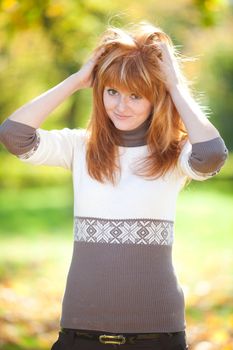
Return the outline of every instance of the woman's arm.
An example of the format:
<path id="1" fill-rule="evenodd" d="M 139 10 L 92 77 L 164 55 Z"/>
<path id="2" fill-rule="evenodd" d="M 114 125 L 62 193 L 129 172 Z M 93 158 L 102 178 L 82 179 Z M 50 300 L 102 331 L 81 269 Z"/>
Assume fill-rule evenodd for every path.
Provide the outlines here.
<path id="1" fill-rule="evenodd" d="M 103 50 L 97 50 L 92 53 L 90 58 L 79 71 L 73 74 L 59 84 L 37 97 L 33 99 L 18 109 L 5 120 L 0 126 L 0 140 L 11 153 L 19 156 L 28 157 L 37 150 L 40 143 L 39 131 L 38 133 L 37 130 L 49 114 L 69 96 L 80 89 L 91 87 L 93 82 L 93 69 L 95 66 L 99 57 L 103 52 Z"/>
<path id="2" fill-rule="evenodd" d="M 181 85 L 173 84 L 168 90 L 170 94 L 178 112 L 184 123 L 189 136 L 189 139 L 192 144 L 197 143 L 204 142 L 221 136 L 218 131 L 214 126 L 207 118 L 203 113 L 201 109 L 194 99 L 190 95 Z"/>
<path id="3" fill-rule="evenodd" d="M 33 99 L 18 109 L 10 115 L 8 119 L 25 124 L 34 128 L 39 128 L 48 115 L 59 105 L 67 98 L 75 92 L 81 89 L 91 87 L 93 80 L 93 75 L 92 73 L 95 66 L 99 57 L 103 53 L 103 49 L 98 51 L 94 51 L 89 59 L 83 67 L 77 72 L 73 74 L 63 81 L 54 87 L 37 97 Z"/>
<path id="4" fill-rule="evenodd" d="M 198 172 L 211 173 L 215 174 L 222 166 L 227 158 L 228 152 L 224 142 L 215 126 L 209 121 L 199 106 L 184 86 L 179 82 L 179 68 L 170 47 L 164 43 L 159 43 L 162 54 L 162 58 L 159 63 L 162 71 L 163 71 L 166 82 L 166 87 L 186 128 L 188 134 L 189 140 L 192 145 L 192 151 L 190 155 L 189 162 L 193 169 Z"/>
<path id="5" fill-rule="evenodd" d="M 162 59 L 159 60 L 159 64 L 162 71 L 164 75 L 166 82 L 166 87 L 171 96 L 176 108 L 182 119 L 184 123 L 189 136 L 189 139 L 192 144 L 210 140 L 220 136 L 219 132 L 214 126 L 206 117 L 199 106 L 192 97 L 187 90 L 182 85 L 179 80 L 179 68 L 175 58 L 172 52 L 170 47 L 165 43 L 160 42 L 158 44 L 162 54 Z"/>
<path id="6" fill-rule="evenodd" d="M 34 128 L 39 128 L 43 122 L 54 109 L 58 106 L 67 98 L 76 91 L 80 90 L 80 85 L 79 72 L 73 74 L 59 84 L 52 88 L 25 104 L 10 115 L 8 119 L 25 124 Z"/>

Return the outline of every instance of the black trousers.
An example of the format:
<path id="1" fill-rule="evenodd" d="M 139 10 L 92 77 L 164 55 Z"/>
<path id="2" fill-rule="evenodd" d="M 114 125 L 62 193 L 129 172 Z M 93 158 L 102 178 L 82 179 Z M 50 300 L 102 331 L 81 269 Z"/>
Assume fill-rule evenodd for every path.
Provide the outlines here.
<path id="1" fill-rule="evenodd" d="M 185 331 L 174 333 L 160 333 L 160 335 L 154 339 L 139 339 L 133 340 L 131 344 L 127 342 L 123 344 L 105 344 L 101 343 L 98 339 L 90 339 L 85 337 L 81 337 L 75 332 L 84 332 L 82 330 L 65 329 L 65 332 L 61 330 L 59 334 L 58 340 L 52 346 L 51 350 L 112 350 L 116 349 L 125 350 L 135 350 L 139 349 L 144 350 L 188 350 L 188 345 L 186 341 L 186 335 Z M 93 334 L 99 334 L 97 335 L 106 334 L 112 334 L 108 332 L 86 331 L 84 333 Z M 130 336 L 135 335 L 135 333 L 118 333 L 126 336 Z"/>

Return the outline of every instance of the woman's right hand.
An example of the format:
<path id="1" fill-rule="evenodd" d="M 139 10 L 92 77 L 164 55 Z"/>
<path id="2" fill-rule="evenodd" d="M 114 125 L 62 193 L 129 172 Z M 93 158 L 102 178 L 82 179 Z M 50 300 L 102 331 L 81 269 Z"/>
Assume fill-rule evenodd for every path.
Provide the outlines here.
<path id="1" fill-rule="evenodd" d="M 105 49 L 106 48 L 102 47 L 99 49 L 94 51 L 88 60 L 81 68 L 77 73 L 77 75 L 79 83 L 79 89 L 88 88 L 92 87 L 93 81 L 93 70 L 100 56 L 104 53 Z"/>

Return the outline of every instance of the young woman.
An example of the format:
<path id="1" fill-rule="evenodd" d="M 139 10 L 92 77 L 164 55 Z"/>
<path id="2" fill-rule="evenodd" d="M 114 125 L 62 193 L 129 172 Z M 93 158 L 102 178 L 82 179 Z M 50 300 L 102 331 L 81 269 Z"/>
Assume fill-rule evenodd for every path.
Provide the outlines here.
<path id="1" fill-rule="evenodd" d="M 6 148 L 24 162 L 36 165 L 61 166 L 72 171 L 74 194 L 74 250 L 63 300 L 59 336 L 52 349 L 109 350 L 120 346 L 125 349 L 187 350 L 184 294 L 176 276 L 172 263 L 172 253 L 176 199 L 183 186 L 192 179 L 200 181 L 208 179 L 217 174 L 227 158 L 228 151 L 218 131 L 204 114 L 189 92 L 188 85 L 180 70 L 179 59 L 171 39 L 162 29 L 144 22 L 125 29 L 110 27 L 106 29 L 87 63 L 78 71 L 56 86 L 18 109 L 0 127 L 0 139 Z M 81 89 L 93 87 L 93 110 L 87 129 L 43 130 L 40 126 L 49 114 L 70 95 Z"/>

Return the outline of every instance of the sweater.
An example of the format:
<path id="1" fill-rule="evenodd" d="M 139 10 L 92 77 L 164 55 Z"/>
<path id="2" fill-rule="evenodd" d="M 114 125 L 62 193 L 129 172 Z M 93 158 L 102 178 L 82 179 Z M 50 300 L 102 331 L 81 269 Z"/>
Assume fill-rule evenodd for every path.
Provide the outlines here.
<path id="1" fill-rule="evenodd" d="M 132 333 L 165 332 L 176 332 L 186 330 L 184 293 L 175 272 L 172 260 L 172 250 L 174 239 L 175 210 L 177 198 L 187 177 L 199 181 L 207 180 L 218 173 L 226 160 L 228 151 L 221 137 L 204 142 L 193 144 L 187 141 L 181 151 L 176 167 L 166 173 L 165 177 L 152 180 L 147 180 L 134 174 L 134 162 L 148 154 L 147 144 L 133 141 L 135 131 L 125 133 L 124 143 L 118 146 L 121 174 L 116 187 L 109 183 L 100 183 L 89 176 L 85 160 L 87 133 L 85 129 L 44 130 L 40 128 L 36 129 L 18 122 L 7 120 L 0 128 L 0 139 L 8 149 L 22 161 L 34 165 L 60 166 L 72 171 L 74 198 L 73 253 L 63 298 L 60 324 L 62 328 L 99 331 Z M 145 128 L 145 124 L 136 131 L 137 137 Z"/>

